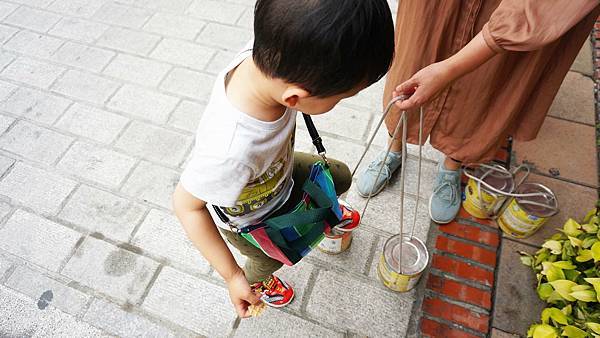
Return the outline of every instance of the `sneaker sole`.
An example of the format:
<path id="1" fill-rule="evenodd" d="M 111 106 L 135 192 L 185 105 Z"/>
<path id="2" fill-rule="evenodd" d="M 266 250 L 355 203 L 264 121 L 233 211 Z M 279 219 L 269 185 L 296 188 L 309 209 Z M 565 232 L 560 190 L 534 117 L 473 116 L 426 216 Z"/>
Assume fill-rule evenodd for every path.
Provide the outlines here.
<path id="1" fill-rule="evenodd" d="M 430 196 L 428 206 L 428 212 L 431 220 L 437 224 L 440 225 L 445 225 L 451 223 L 456 217 L 456 216 L 450 220 L 444 222 L 436 220 L 432 215 L 431 209 L 432 199 L 433 196 Z"/>
<path id="2" fill-rule="evenodd" d="M 275 308 L 280 308 L 284 307 L 288 305 L 294 300 L 295 294 L 296 293 L 294 293 L 288 302 L 284 304 L 278 305 L 277 305 L 263 301 L 267 306 Z"/>
<path id="3" fill-rule="evenodd" d="M 376 191 L 371 193 L 371 197 L 373 197 L 377 195 L 387 186 L 389 182 L 389 177 L 382 186 Z M 369 198 L 369 194 L 363 194 L 358 188 L 357 191 L 358 195 L 364 198 Z"/>

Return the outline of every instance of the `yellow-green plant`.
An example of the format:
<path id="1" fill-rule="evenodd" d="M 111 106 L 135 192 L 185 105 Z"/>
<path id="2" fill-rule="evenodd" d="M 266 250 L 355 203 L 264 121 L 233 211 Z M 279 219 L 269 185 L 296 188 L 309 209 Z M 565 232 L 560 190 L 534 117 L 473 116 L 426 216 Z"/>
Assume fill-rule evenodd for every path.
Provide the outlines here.
<path id="1" fill-rule="evenodd" d="M 541 313 L 541 323 L 532 324 L 528 331 L 528 337 L 539 338 L 550 338 L 567 337 L 571 338 L 600 337 L 600 214 L 598 207 L 589 212 L 580 224 L 573 219 L 569 219 L 557 233 L 543 243 L 542 248 L 532 255 L 520 251 L 522 263 L 532 268 L 537 278 L 537 295 L 549 305 Z"/>

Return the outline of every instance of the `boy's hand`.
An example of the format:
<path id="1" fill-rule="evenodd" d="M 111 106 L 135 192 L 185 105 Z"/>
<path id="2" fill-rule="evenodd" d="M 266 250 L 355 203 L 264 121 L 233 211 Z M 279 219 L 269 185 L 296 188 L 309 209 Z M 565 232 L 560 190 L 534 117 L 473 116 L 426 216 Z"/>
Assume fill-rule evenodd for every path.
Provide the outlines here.
<path id="1" fill-rule="evenodd" d="M 239 317 L 244 318 L 251 317 L 248 308 L 251 305 L 258 304 L 260 300 L 259 296 L 252 292 L 251 288 L 244 274 L 243 270 L 240 269 L 235 273 L 226 281 L 228 286 L 229 294 L 231 301 L 234 306 Z"/>

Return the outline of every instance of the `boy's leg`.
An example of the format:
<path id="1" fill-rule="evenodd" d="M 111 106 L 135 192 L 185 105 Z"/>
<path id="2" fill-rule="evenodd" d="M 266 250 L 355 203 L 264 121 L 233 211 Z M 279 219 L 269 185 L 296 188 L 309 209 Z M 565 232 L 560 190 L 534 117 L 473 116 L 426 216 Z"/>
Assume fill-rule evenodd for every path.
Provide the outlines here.
<path id="1" fill-rule="evenodd" d="M 247 260 L 243 269 L 246 276 L 246 278 L 251 285 L 269 278 L 274 272 L 281 268 L 283 264 L 280 262 L 271 258 L 265 254 L 259 249 L 253 245 L 240 235 L 233 232 L 222 229 L 220 230 L 226 238 L 235 248 L 239 250 L 241 254 L 247 257 Z"/>

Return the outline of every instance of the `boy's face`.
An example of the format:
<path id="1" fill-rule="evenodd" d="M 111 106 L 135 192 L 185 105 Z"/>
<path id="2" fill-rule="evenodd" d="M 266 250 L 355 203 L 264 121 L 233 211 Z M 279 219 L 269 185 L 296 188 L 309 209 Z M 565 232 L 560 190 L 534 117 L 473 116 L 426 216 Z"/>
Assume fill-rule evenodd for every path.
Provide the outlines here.
<path id="1" fill-rule="evenodd" d="M 297 102 L 294 108 L 306 114 L 311 115 L 317 115 L 325 113 L 329 111 L 334 107 L 343 99 L 351 97 L 355 95 L 359 92 L 367 87 L 367 85 L 360 85 L 342 94 L 326 97 L 322 97 L 310 96 L 298 98 Z"/>

